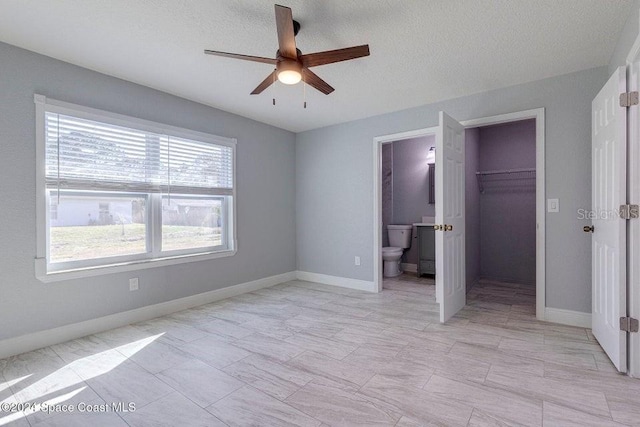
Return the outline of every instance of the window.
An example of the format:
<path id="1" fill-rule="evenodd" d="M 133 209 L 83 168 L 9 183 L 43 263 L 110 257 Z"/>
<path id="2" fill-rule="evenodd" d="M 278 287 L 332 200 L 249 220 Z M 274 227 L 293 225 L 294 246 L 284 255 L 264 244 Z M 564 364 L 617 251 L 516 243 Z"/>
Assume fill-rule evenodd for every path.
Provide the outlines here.
<path id="1" fill-rule="evenodd" d="M 204 134 L 55 101 L 36 95 L 38 114 L 38 150 L 41 163 L 39 185 L 46 199 L 38 203 L 43 212 L 38 217 L 39 232 L 37 270 L 39 277 L 64 272 L 128 265 L 161 265 L 153 262 L 170 260 L 183 262 L 212 257 L 232 255 L 235 251 L 235 199 L 234 172 L 235 140 Z"/>
<path id="2" fill-rule="evenodd" d="M 57 204 L 54 200 L 50 205 L 50 219 L 52 222 L 57 220 Z"/>
<path id="3" fill-rule="evenodd" d="M 49 226 L 49 262 L 52 266 L 87 260 L 142 254 L 146 253 L 147 230 L 146 195 L 131 194 L 90 192 L 48 190 L 48 196 L 51 207 L 57 206 L 58 218 L 55 224 L 51 222 Z"/>
<path id="4" fill-rule="evenodd" d="M 225 210 L 225 199 L 221 197 L 195 197 L 176 196 L 172 197 L 163 197 L 162 234 L 162 250 L 167 251 L 187 250 L 200 247 L 220 247 L 225 239 L 222 232 L 223 219 L 222 214 Z"/>

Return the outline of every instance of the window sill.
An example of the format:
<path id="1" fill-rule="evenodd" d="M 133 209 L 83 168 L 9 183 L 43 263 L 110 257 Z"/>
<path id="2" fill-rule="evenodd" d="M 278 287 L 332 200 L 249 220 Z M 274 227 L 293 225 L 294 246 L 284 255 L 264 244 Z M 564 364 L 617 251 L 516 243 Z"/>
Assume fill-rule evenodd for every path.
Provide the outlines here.
<path id="1" fill-rule="evenodd" d="M 89 267 L 70 270 L 47 272 L 47 265 L 45 258 L 35 258 L 35 271 L 37 279 L 45 283 L 49 283 L 82 278 L 139 270 L 208 260 L 232 256 L 236 254 L 237 250 L 227 250 L 223 251 L 175 256 L 145 260 L 126 262 L 101 266 Z"/>

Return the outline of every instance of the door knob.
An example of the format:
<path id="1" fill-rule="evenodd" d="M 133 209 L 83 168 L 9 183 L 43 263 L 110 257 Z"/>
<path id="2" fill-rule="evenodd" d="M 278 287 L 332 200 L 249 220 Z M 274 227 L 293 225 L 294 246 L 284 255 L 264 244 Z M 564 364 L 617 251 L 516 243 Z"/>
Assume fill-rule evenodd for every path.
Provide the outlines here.
<path id="1" fill-rule="evenodd" d="M 453 225 L 445 225 L 444 227 L 444 231 L 452 231 L 453 229 Z"/>
<path id="2" fill-rule="evenodd" d="M 434 229 L 435 231 L 439 231 L 443 230 L 443 226 L 439 225 L 434 225 Z"/>
<path id="3" fill-rule="evenodd" d="M 587 233 L 593 233 L 594 231 L 594 226 L 592 225 L 590 226 L 585 226 L 583 227 L 583 231 Z"/>

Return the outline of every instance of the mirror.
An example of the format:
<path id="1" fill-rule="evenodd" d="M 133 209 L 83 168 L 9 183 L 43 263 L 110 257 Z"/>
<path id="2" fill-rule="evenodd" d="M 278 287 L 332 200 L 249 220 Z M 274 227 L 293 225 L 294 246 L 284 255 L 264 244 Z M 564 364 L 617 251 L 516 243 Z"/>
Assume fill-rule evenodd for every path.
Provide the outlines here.
<path id="1" fill-rule="evenodd" d="M 435 164 L 429 164 L 428 179 L 429 180 L 428 187 L 429 188 L 428 201 L 429 204 L 435 204 Z"/>

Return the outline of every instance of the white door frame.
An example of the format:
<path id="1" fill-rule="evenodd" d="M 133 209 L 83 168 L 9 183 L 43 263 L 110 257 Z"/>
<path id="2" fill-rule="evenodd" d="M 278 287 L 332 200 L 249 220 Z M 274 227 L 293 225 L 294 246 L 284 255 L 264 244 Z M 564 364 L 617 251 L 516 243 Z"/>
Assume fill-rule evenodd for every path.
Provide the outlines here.
<path id="1" fill-rule="evenodd" d="M 459 122 L 466 128 L 472 128 L 531 119 L 536 119 L 536 220 L 537 224 L 536 243 L 536 317 L 540 320 L 545 320 L 546 302 L 545 296 L 546 284 L 546 248 L 545 238 L 546 234 L 545 171 L 545 108 L 527 110 L 469 120 Z M 381 293 L 383 284 L 381 254 L 381 234 L 382 188 L 381 177 L 382 169 L 381 148 L 385 143 L 435 134 L 438 126 L 376 137 L 373 142 L 374 206 L 374 272 L 374 287 Z"/>

